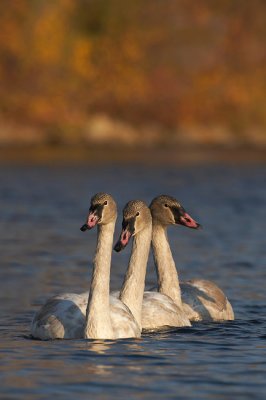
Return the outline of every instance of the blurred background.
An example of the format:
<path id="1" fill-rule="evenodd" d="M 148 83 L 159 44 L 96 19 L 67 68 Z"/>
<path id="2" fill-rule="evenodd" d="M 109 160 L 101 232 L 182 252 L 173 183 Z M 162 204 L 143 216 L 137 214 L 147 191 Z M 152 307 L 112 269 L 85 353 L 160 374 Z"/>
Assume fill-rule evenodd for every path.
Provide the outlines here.
<path id="1" fill-rule="evenodd" d="M 0 144 L 4 156 L 7 148 L 22 146 L 55 147 L 104 145 L 139 147 L 214 148 L 249 148 L 262 150 L 266 148 L 266 49 L 265 45 L 266 29 L 266 3 L 262 0 L 247 2 L 239 0 L 201 0 L 196 2 L 188 0 L 143 1 L 139 0 L 58 0 L 54 1 L 34 0 L 2 0 L 0 4 L 0 91 Z"/>

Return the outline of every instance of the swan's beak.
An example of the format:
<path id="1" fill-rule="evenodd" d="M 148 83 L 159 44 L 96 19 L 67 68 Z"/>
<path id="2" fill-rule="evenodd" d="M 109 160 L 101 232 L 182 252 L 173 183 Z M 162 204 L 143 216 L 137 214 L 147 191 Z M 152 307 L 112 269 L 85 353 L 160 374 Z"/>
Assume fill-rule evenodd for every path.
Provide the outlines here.
<path id="1" fill-rule="evenodd" d="M 125 248 L 129 242 L 130 238 L 131 238 L 132 234 L 129 230 L 129 229 L 125 228 L 127 229 L 123 229 L 120 235 L 119 239 L 114 247 L 114 250 L 117 252 L 119 252 Z"/>
<path id="2" fill-rule="evenodd" d="M 194 220 L 184 209 L 183 207 L 173 207 L 172 210 L 176 224 L 182 225 L 193 229 L 197 229 L 201 227 L 201 225 Z"/>
<path id="3" fill-rule="evenodd" d="M 90 211 L 88 216 L 87 219 L 87 223 L 84 224 L 80 229 L 80 230 L 84 232 L 85 231 L 91 229 L 95 226 L 97 225 L 100 220 L 100 218 L 97 212 L 97 210 L 93 210 L 95 211 Z"/>
<path id="4" fill-rule="evenodd" d="M 90 229 L 88 225 L 86 224 L 82 225 L 83 226 L 79 229 L 83 232 L 84 232 L 88 229 Z"/>
<path id="5" fill-rule="evenodd" d="M 123 219 L 122 226 L 122 231 L 120 235 L 119 239 L 114 247 L 115 252 L 119 252 L 125 248 L 129 242 L 129 241 L 132 235 L 133 237 L 135 233 L 135 218 L 131 218 L 127 219 Z"/>

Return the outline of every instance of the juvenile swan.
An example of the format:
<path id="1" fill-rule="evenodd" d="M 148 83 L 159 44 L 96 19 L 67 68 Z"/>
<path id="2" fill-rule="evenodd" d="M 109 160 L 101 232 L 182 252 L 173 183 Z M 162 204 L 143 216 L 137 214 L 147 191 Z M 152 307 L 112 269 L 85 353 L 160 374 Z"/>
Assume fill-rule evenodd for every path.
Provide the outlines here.
<path id="1" fill-rule="evenodd" d="M 177 327 L 182 326 L 191 326 L 190 322 L 183 311 L 166 295 L 154 292 L 144 292 L 146 270 L 151 241 L 152 229 L 152 220 L 150 211 L 144 202 L 138 200 L 131 201 L 124 207 L 123 216 L 122 231 L 119 239 L 114 248 L 116 251 L 120 251 L 128 244 L 131 237 L 133 236 L 133 241 L 132 250 L 126 275 L 119 296 L 120 300 L 127 305 L 140 326 L 145 330 L 151 330 L 162 329 L 167 326 Z"/>
<path id="2" fill-rule="evenodd" d="M 141 331 L 139 326 L 129 309 L 121 300 L 109 295 L 110 273 L 111 258 L 113 241 L 113 235 L 117 216 L 116 205 L 114 201 L 110 195 L 103 193 L 97 193 L 91 200 L 91 204 L 87 222 L 80 230 L 85 231 L 98 225 L 97 246 L 94 261 L 90 292 L 88 301 L 88 293 L 80 294 L 65 294 L 56 296 L 47 301 L 47 302 L 34 317 L 31 329 L 32 336 L 43 340 L 61 338 L 69 339 L 78 338 L 105 339 L 111 339 L 135 337 L 140 337 Z"/>
<path id="3" fill-rule="evenodd" d="M 162 195 L 153 199 L 150 206 L 153 222 L 152 241 L 152 245 L 158 280 L 158 291 L 171 297 L 178 306 L 182 308 L 191 321 L 230 320 L 234 320 L 234 315 L 232 307 L 222 290 L 217 285 L 210 281 L 199 279 L 192 280 L 179 284 L 179 281 L 177 272 L 170 248 L 167 235 L 167 229 L 168 225 L 175 225 L 178 223 L 190 228 L 197 229 L 200 225 L 192 219 L 176 199 L 167 195 Z"/>

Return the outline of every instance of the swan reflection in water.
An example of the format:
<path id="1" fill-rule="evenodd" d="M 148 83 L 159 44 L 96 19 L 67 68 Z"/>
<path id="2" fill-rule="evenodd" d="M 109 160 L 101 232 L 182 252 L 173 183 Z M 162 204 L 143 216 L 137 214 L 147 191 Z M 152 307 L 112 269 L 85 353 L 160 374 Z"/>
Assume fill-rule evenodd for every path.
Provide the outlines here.
<path id="1" fill-rule="evenodd" d="M 102 376 L 114 375 L 116 369 L 121 367 L 121 359 L 124 354 L 132 354 L 132 359 L 135 359 L 133 364 L 128 363 L 127 366 L 122 366 L 130 371 L 136 371 L 140 372 L 143 368 L 141 363 L 136 363 L 135 357 L 139 354 L 148 356 L 149 353 L 143 352 L 143 347 L 141 346 L 142 340 L 140 339 L 135 339 L 134 342 L 121 340 L 117 341 L 117 340 L 112 341 L 106 340 L 89 340 L 85 342 L 84 351 L 88 352 L 88 359 L 89 363 L 86 367 L 86 371 L 90 374 Z M 108 353 L 112 354 L 112 350 L 117 351 L 115 348 L 119 346 L 121 352 L 121 344 L 123 349 L 123 353 L 116 354 L 119 360 L 119 363 L 106 364 L 95 362 L 95 357 L 104 357 L 103 360 L 108 362 L 109 358 L 106 358 L 103 356 L 108 356 Z"/>

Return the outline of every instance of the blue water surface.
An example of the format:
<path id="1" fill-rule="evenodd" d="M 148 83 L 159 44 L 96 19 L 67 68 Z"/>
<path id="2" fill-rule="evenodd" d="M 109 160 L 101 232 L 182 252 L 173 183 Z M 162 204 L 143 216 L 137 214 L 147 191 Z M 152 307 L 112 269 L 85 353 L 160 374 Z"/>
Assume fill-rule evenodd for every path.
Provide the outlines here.
<path id="1" fill-rule="evenodd" d="M 0 299 L 0 374 L 1 380 L 0 395 L 4 399 L 94 399 L 266 399 L 266 393 L 266 243 L 265 239 L 266 225 L 266 167 L 262 165 L 223 166 L 207 165 L 180 166 L 113 165 L 49 167 L 0 167 L 1 192 L 0 205 L 1 238 Z M 225 292 L 232 304 L 235 312 L 236 321 L 220 323 L 198 323 L 189 328 L 182 328 L 134 339 L 111 341 L 70 340 L 42 341 L 32 340 L 29 335 L 30 322 L 35 311 L 48 297 L 61 292 L 82 292 L 88 289 L 96 235 L 95 230 L 83 235 L 79 229 L 85 220 L 91 195 L 99 191 L 106 191 L 112 194 L 118 203 L 119 215 L 115 236 L 117 237 L 121 226 L 121 210 L 128 200 L 140 198 L 148 202 L 156 195 L 167 194 L 177 197 L 190 214 L 203 225 L 203 230 L 195 231 L 181 227 L 169 227 L 169 239 L 181 280 L 201 277 L 215 281 Z M 121 285 L 130 252 L 130 247 L 120 254 L 113 253 L 111 287 L 117 290 Z M 152 258 L 149 259 L 147 274 L 147 287 L 153 286 L 156 281 Z"/>

